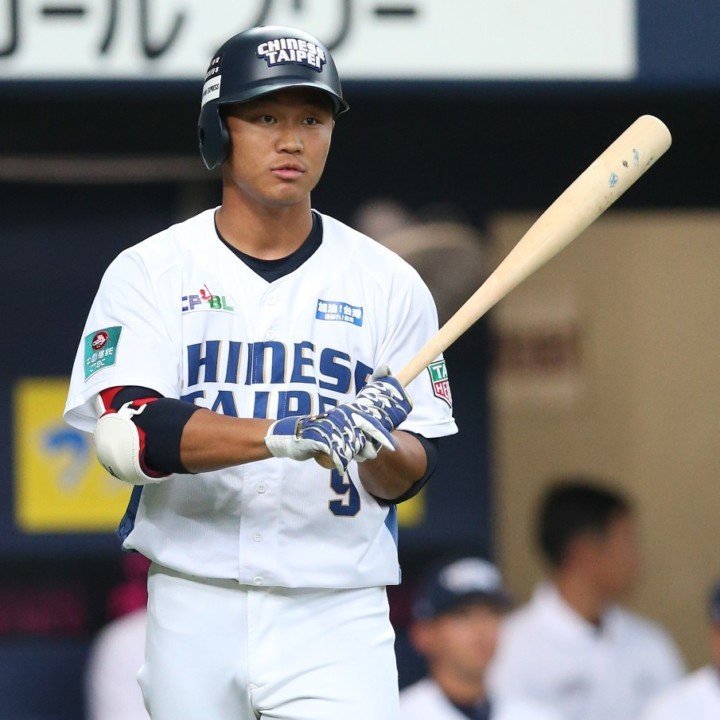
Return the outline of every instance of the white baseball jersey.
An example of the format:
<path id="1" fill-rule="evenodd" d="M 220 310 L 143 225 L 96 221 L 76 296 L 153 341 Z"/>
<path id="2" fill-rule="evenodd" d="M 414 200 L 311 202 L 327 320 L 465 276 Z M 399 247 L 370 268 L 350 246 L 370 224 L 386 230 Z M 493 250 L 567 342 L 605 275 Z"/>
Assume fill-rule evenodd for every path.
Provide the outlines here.
<path id="1" fill-rule="evenodd" d="M 495 697 L 533 700 L 558 709 L 567 720 L 635 720 L 648 701 L 680 678 L 683 672 L 683 663 L 673 642 L 660 627 L 617 606 L 612 607 L 604 614 L 602 628 L 594 627 L 566 604 L 552 584 L 539 585 L 530 603 L 512 614 L 504 623 L 498 650 L 488 679 Z"/>
<path id="2" fill-rule="evenodd" d="M 400 720 L 467 720 L 467 716 L 453 705 L 436 682 L 430 678 L 425 678 L 408 687 L 400 693 Z M 501 702 L 492 702 L 491 707 L 490 720 L 562 720 L 559 715 L 552 711 L 536 704 L 519 700 L 510 700 Z"/>
<path id="3" fill-rule="evenodd" d="M 97 422 L 96 395 L 107 387 L 137 385 L 231 416 L 269 418 L 316 413 L 353 397 L 378 364 L 400 369 L 438 328 L 433 298 L 415 271 L 392 252 L 330 217 L 315 214 L 323 223 L 321 247 L 297 269 L 270 284 L 253 271 L 217 237 L 211 209 L 121 252 L 105 273 L 85 327 L 74 365 L 65 416 L 70 424 L 90 432 Z M 398 583 L 395 506 L 371 497 L 360 484 L 355 462 L 344 477 L 315 463 L 273 458 L 213 472 L 175 476 L 163 482 L 136 489 L 121 530 L 125 548 L 136 549 L 157 563 L 190 575 L 233 579 L 258 586 L 348 588 Z M 441 357 L 407 387 L 415 406 L 402 428 L 434 438 L 456 432 L 444 362 Z"/>
<path id="4" fill-rule="evenodd" d="M 708 665 L 683 679 L 656 699 L 642 716 L 642 720 L 717 720 L 720 716 L 720 669 Z"/>

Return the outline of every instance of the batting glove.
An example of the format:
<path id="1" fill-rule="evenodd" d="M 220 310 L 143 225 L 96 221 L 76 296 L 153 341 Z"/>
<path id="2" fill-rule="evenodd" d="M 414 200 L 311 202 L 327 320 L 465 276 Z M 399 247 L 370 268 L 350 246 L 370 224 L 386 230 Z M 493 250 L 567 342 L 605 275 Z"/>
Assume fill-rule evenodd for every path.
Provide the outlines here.
<path id="1" fill-rule="evenodd" d="M 381 446 L 394 451 L 394 445 L 390 432 L 374 417 L 348 405 L 340 405 L 323 414 L 314 416 L 292 416 L 276 421 L 270 427 L 264 443 L 274 457 L 286 457 L 297 460 L 307 460 L 319 454 L 328 455 L 339 473 L 344 474 L 350 462 L 354 459 L 359 462 L 375 458 Z"/>
<path id="2" fill-rule="evenodd" d="M 398 427 L 408 416 L 412 408 L 412 401 L 399 381 L 392 376 L 388 366 L 384 365 L 377 368 L 371 377 L 369 383 L 357 394 L 355 398 L 348 406 L 376 419 L 388 433 Z"/>

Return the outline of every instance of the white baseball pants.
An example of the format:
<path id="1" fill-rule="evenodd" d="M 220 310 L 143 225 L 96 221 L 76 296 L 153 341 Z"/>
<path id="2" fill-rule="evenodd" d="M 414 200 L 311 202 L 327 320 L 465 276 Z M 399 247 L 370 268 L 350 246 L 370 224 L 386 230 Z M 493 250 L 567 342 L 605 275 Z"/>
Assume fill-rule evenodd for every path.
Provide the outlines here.
<path id="1" fill-rule="evenodd" d="M 394 648 L 394 632 L 389 621 L 385 588 L 338 590 L 255 588 L 228 581 L 193 578 L 153 564 L 150 571 L 146 658 L 138 678 L 151 720 L 398 720 L 398 682 Z"/>

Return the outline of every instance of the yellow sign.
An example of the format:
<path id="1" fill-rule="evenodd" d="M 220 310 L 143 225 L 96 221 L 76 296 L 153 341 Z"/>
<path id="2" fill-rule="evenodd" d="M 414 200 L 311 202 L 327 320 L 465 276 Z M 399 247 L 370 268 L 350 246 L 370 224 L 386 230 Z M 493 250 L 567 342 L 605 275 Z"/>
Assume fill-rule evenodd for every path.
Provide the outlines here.
<path id="1" fill-rule="evenodd" d="M 398 520 L 399 527 L 414 527 L 422 523 L 425 518 L 425 511 L 426 507 L 425 498 L 425 492 L 422 491 L 417 495 L 405 502 L 401 503 L 397 506 Z"/>
<path id="2" fill-rule="evenodd" d="M 19 529 L 29 533 L 68 532 L 95 532 L 114 531 L 127 506 L 130 488 L 108 474 L 96 460 L 91 436 L 68 425 L 61 419 L 69 382 L 64 378 L 28 378 L 17 382 L 14 392 L 15 518 Z"/>

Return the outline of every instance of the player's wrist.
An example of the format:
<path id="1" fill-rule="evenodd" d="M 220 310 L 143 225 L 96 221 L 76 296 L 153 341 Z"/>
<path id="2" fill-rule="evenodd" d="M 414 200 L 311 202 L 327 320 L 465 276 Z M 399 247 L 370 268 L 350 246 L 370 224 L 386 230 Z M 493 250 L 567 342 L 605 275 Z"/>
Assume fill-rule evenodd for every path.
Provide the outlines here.
<path id="1" fill-rule="evenodd" d="M 265 444 L 264 439 L 271 424 L 270 420 L 251 418 L 240 418 L 224 415 L 205 408 L 200 408 L 188 421 L 183 431 L 181 443 L 181 455 L 182 461 L 188 472 L 195 473 L 206 472 L 233 467 L 267 459 L 272 457 Z"/>

